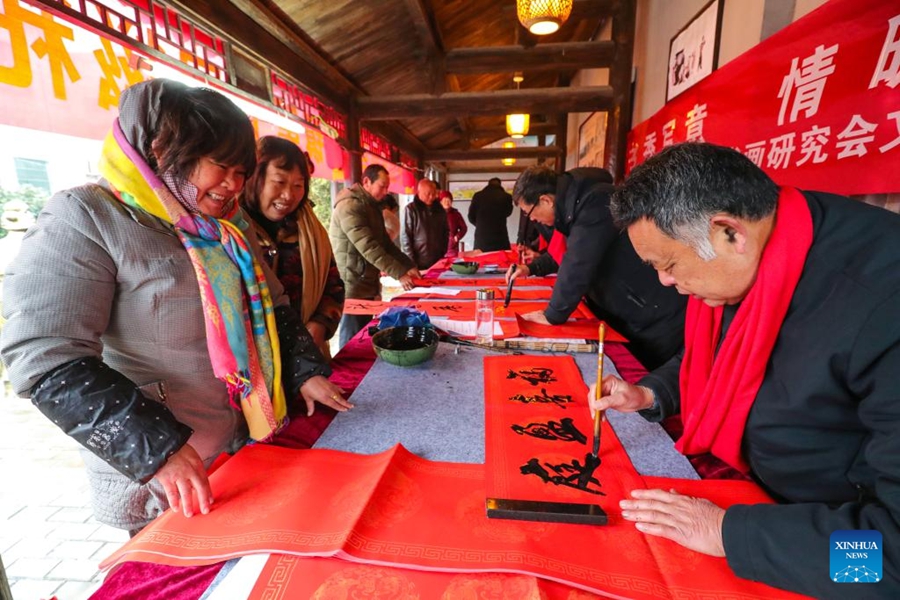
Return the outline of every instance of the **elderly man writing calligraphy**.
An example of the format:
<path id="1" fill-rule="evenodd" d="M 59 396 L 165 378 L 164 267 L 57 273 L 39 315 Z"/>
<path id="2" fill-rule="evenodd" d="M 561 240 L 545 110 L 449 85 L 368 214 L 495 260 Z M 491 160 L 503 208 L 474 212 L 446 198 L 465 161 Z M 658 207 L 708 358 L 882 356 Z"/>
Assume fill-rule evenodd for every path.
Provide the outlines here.
<path id="1" fill-rule="evenodd" d="M 900 427 L 900 216 L 838 196 L 779 187 L 747 158 L 732 149 L 705 144 L 683 144 L 666 149 L 637 168 L 613 198 L 611 209 L 618 226 L 626 228 L 638 254 L 656 269 L 661 282 L 690 297 L 686 318 L 685 351 L 632 386 L 612 376 L 602 380 L 603 399 L 591 402 L 593 410 L 639 411 L 653 421 L 681 412 L 685 432 L 676 447 L 688 455 L 709 452 L 753 478 L 779 502 L 773 505 L 736 505 L 724 510 L 709 502 L 661 490 L 637 491 L 621 503 L 623 517 L 648 534 L 666 537 L 699 552 L 725 557 L 736 575 L 816 597 L 900 598 Z M 877 584 L 848 588 L 832 581 L 829 566 L 829 537 L 836 530 L 878 530 L 884 537 L 884 567 Z"/>

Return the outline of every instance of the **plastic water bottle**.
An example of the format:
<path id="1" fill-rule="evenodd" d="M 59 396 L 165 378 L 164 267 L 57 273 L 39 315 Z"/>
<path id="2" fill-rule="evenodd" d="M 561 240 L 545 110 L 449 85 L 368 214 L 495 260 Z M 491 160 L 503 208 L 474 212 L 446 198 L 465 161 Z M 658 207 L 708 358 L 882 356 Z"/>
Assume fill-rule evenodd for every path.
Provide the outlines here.
<path id="1" fill-rule="evenodd" d="M 475 318 L 476 320 L 476 343 L 490 345 L 493 343 L 494 324 L 494 291 L 491 289 L 481 289 L 476 292 Z"/>

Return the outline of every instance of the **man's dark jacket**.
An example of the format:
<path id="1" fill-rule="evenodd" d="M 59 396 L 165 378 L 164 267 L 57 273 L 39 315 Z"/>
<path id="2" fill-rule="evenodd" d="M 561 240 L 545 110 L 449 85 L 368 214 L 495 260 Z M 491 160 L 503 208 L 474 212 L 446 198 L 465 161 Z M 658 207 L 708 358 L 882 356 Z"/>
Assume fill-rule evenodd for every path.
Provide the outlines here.
<path id="1" fill-rule="evenodd" d="M 597 317 L 606 321 L 631 342 L 629 348 L 644 365 L 651 369 L 662 364 L 678 352 L 683 343 L 684 309 L 687 300 L 674 289 L 662 286 L 654 270 L 640 260 L 627 236 L 614 226 L 609 209 L 610 194 L 615 190 L 611 176 L 604 169 L 582 168 L 566 172 L 558 178 L 555 199 L 555 228 L 567 237 L 567 249 L 560 266 L 546 252 L 530 264 L 531 274 L 542 275 L 558 271 L 558 278 L 545 316 L 551 324 L 559 324 L 566 321 L 583 297 Z"/>
<path id="2" fill-rule="evenodd" d="M 900 598 L 900 216 L 844 197 L 804 191 L 812 214 L 814 239 L 744 430 L 743 450 L 755 479 L 782 504 L 729 507 L 722 526 L 727 562 L 738 576 L 821 598 Z M 840 584 L 829 580 L 829 537 L 834 530 L 877 530 L 883 535 L 883 581 L 871 584 Z M 655 419 L 679 412 L 678 375 L 681 359 L 680 355 L 639 382 L 653 390 L 659 404 Z M 722 329 L 731 322 L 726 313 Z"/>
<path id="3" fill-rule="evenodd" d="M 440 203 L 436 200 L 429 206 L 416 197 L 405 209 L 405 221 L 401 241 L 403 251 L 419 269 L 425 269 L 431 266 L 447 253 L 449 231 L 446 213 Z"/>
<path id="4" fill-rule="evenodd" d="M 510 249 L 510 242 L 507 229 L 507 218 L 512 214 L 513 208 L 512 196 L 497 184 L 489 184 L 484 188 L 474 194 L 468 212 L 468 220 L 475 226 L 474 243 L 474 248 L 485 252 Z"/>

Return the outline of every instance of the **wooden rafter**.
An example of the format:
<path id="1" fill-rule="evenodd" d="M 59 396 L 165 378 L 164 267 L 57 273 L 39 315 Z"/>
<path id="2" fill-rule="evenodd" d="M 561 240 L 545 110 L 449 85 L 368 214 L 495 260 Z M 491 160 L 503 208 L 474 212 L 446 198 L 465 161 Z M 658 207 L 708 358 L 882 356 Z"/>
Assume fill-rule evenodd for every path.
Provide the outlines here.
<path id="1" fill-rule="evenodd" d="M 448 93 L 438 97 L 424 94 L 378 97 L 362 97 L 357 99 L 358 113 L 360 120 L 385 120 L 416 117 L 426 117 L 438 114 L 475 115 L 495 115 L 513 112 L 526 112 L 530 114 L 568 112 L 589 112 L 608 109 L 612 104 L 613 90 L 610 86 L 590 86 L 575 88 L 550 88 L 511 90 L 494 90 L 482 92 Z"/>
<path id="2" fill-rule="evenodd" d="M 615 49 L 614 41 L 606 41 L 538 44 L 532 47 L 510 46 L 478 47 L 453 49 L 446 53 L 444 64 L 446 72 L 466 74 L 508 72 L 519 71 L 556 71 L 564 69 L 603 68 L 611 65 Z"/>
<path id="3" fill-rule="evenodd" d="M 434 18 L 433 12 L 425 5 L 424 0 L 404 0 L 418 35 L 423 44 L 431 85 L 431 93 L 436 94 L 442 94 L 446 92 L 460 92 L 459 82 L 455 75 L 448 75 L 445 69 L 445 52 L 440 32 Z M 469 122 L 463 117 L 456 117 L 457 122 L 463 134 L 463 138 L 467 140 L 471 129 Z"/>
<path id="4" fill-rule="evenodd" d="M 556 157 L 562 153 L 562 149 L 556 146 L 535 147 L 531 146 L 521 146 L 514 148 L 485 148 L 465 150 L 427 150 L 424 155 L 426 161 L 457 161 L 480 160 L 499 160 L 503 158 L 525 158 Z"/>

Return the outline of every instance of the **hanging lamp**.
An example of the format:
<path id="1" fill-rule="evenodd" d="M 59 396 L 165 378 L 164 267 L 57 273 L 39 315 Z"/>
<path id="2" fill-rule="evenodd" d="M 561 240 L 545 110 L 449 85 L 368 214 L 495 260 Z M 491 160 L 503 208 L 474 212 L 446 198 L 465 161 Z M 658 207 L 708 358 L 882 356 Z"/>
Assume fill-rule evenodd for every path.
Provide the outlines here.
<path id="1" fill-rule="evenodd" d="M 507 134 L 513 138 L 522 138 L 528 133 L 530 124 L 530 114 L 508 114 L 506 117 L 506 126 Z M 513 80 L 516 84 L 516 89 L 519 90 L 519 85 L 524 79 L 522 72 L 518 71 L 514 73 Z"/>
<path id="2" fill-rule="evenodd" d="M 501 161 L 503 165 L 507 166 L 511 166 L 515 164 L 516 160 L 515 158 L 502 158 Z M 516 148 L 516 143 L 512 141 L 507 141 L 502 144 L 502 148 Z"/>
<path id="3" fill-rule="evenodd" d="M 517 0 L 517 16 L 521 24 L 533 34 L 538 35 L 546 35 L 556 32 L 569 16 L 572 9 L 572 0 Z"/>
<path id="4" fill-rule="evenodd" d="M 530 125 L 530 114 L 508 114 L 506 117 L 506 129 L 509 136 L 515 138 L 522 138 L 528 133 Z"/>

